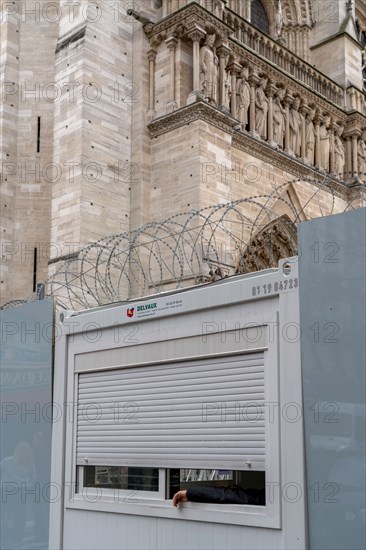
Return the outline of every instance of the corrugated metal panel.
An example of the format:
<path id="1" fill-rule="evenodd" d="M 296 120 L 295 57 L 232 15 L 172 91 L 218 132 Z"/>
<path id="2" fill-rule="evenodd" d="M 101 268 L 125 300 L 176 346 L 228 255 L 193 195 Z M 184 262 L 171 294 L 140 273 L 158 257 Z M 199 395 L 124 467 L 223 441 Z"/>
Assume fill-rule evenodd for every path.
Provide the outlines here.
<path id="1" fill-rule="evenodd" d="M 189 467 L 246 469 L 249 461 L 252 469 L 265 470 L 264 367 L 263 352 L 231 357 L 144 367 L 137 367 L 83 374 L 79 375 L 78 399 L 77 464 L 108 465 L 122 465 L 168 467 Z"/>
<path id="2" fill-rule="evenodd" d="M 191 521 L 187 521 L 179 517 L 181 510 L 177 510 L 177 519 L 170 519 L 129 515 L 114 513 L 93 512 L 67 509 L 64 516 L 68 526 L 65 530 L 64 550 L 86 549 L 91 550 L 185 550 L 189 549 L 210 550 L 251 550 L 256 549 L 277 550 L 285 548 L 285 544 L 283 531 L 278 530 Z"/>

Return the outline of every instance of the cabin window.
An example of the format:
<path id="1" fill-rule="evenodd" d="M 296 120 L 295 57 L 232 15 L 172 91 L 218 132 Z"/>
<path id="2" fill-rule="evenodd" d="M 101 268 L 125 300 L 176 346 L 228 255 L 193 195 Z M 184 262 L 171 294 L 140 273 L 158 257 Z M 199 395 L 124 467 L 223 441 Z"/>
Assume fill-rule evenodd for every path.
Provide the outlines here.
<path id="1" fill-rule="evenodd" d="M 128 490 L 154 492 L 159 492 L 159 470 L 156 468 L 141 468 L 113 466 L 86 466 L 84 472 L 84 486 L 117 490 Z"/>
<path id="2" fill-rule="evenodd" d="M 244 489 L 265 489 L 265 472 L 251 472 L 227 470 L 189 469 L 185 468 L 161 470 L 154 468 L 143 468 L 116 466 L 86 466 L 78 470 L 83 485 L 77 489 L 80 494 L 85 489 L 109 490 L 115 495 L 128 491 L 131 498 L 136 494 L 141 498 L 158 498 L 164 500 L 171 500 L 177 491 L 187 489 L 192 486 L 209 487 L 240 487 Z"/>
<path id="3" fill-rule="evenodd" d="M 169 471 L 169 481 L 168 498 L 171 499 L 177 491 L 187 489 L 192 486 L 211 487 L 224 487 L 226 488 L 239 487 L 243 489 L 250 489 L 265 490 L 265 472 L 261 471 L 255 471 L 251 472 L 245 471 L 219 470 L 185 469 L 173 469 Z"/>
<path id="4" fill-rule="evenodd" d="M 199 360 L 80 373 L 78 380 L 78 399 L 76 445 L 76 461 L 79 468 L 79 485 L 84 488 L 118 491 L 136 490 L 142 498 L 171 499 L 175 492 L 194 484 L 264 489 L 266 454 L 266 427 L 264 352 L 256 352 Z"/>

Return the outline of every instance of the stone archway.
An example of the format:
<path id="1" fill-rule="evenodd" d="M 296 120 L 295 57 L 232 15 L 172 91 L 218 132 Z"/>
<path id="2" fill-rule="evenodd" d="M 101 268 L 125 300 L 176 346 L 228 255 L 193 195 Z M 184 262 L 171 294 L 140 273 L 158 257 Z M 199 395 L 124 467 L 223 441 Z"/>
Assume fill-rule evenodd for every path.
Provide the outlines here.
<path id="1" fill-rule="evenodd" d="M 248 273 L 278 266 L 278 261 L 284 258 L 293 256 L 297 254 L 297 233 L 296 226 L 287 215 L 283 215 L 268 224 L 254 236 L 239 259 L 236 268 L 236 273 Z"/>
<path id="2" fill-rule="evenodd" d="M 282 12 L 282 37 L 287 48 L 306 60 L 308 60 L 310 55 L 309 48 L 309 32 L 312 25 L 312 9 L 310 0 L 281 0 Z M 265 10 L 269 23 L 269 29 L 267 32 L 274 38 L 276 34 L 275 24 L 277 0 L 261 0 L 261 4 Z M 252 5 L 252 14 L 251 23 L 256 26 L 253 20 L 253 3 Z M 259 0 L 254 1 L 259 3 Z"/>

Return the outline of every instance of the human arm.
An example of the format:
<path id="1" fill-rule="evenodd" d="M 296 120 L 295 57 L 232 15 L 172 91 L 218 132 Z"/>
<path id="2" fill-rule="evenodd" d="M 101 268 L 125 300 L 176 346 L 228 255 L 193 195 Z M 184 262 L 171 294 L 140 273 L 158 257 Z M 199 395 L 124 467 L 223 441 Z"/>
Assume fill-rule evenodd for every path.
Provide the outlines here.
<path id="1" fill-rule="evenodd" d="M 174 507 L 177 507 L 178 505 L 188 501 L 187 496 L 187 490 L 182 490 L 175 493 L 175 495 L 173 497 L 172 503 Z"/>
<path id="2" fill-rule="evenodd" d="M 219 487 L 191 486 L 185 491 L 180 491 L 173 496 L 173 506 L 176 506 L 181 503 L 189 501 L 196 502 L 226 504 L 234 504 L 265 505 L 265 494 L 264 490 L 248 489 L 242 489 L 238 487 L 229 488 Z"/>

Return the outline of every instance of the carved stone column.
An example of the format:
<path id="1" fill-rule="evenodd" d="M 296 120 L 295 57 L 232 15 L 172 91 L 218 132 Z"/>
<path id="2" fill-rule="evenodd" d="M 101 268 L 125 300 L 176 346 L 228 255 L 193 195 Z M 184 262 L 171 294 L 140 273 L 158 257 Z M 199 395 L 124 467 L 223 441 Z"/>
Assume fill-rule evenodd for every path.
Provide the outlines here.
<path id="1" fill-rule="evenodd" d="M 299 45 L 300 39 L 300 30 L 298 26 L 294 29 L 295 45 L 295 51 L 296 55 L 300 55 L 300 49 Z"/>
<path id="2" fill-rule="evenodd" d="M 255 124 L 255 113 L 256 91 L 256 87 L 258 84 L 260 79 L 259 78 L 256 74 L 251 74 L 248 79 L 250 87 L 250 99 L 249 120 L 250 132 L 253 136 L 256 135 Z"/>
<path id="3" fill-rule="evenodd" d="M 290 105 L 291 105 L 293 101 L 293 97 L 289 95 L 287 95 L 284 99 L 285 113 L 286 111 L 285 118 L 285 152 L 289 154 L 291 153 L 290 148 Z"/>
<path id="4" fill-rule="evenodd" d="M 352 88 L 349 92 L 350 102 L 350 106 L 352 110 L 355 109 L 354 92 L 354 91 Z"/>
<path id="5" fill-rule="evenodd" d="M 304 58 L 307 63 L 309 60 L 309 29 L 307 28 L 305 32 L 304 43 Z"/>
<path id="6" fill-rule="evenodd" d="M 243 17 L 248 21 L 251 21 L 251 0 L 243 0 L 244 2 L 244 13 Z"/>
<path id="7" fill-rule="evenodd" d="M 316 114 L 314 118 L 315 136 L 315 164 L 316 168 L 320 169 L 321 167 L 321 154 L 320 133 L 320 124 L 324 121 L 324 117 L 320 114 Z"/>
<path id="8" fill-rule="evenodd" d="M 358 143 L 358 161 L 359 177 L 361 181 L 366 183 L 366 130 L 364 130 L 361 135 L 360 139 Z M 366 188 L 365 190 L 365 196 L 366 194 Z"/>
<path id="9" fill-rule="evenodd" d="M 219 106 L 223 106 L 225 102 L 225 87 L 226 65 L 227 59 L 231 51 L 229 47 L 225 44 L 221 44 L 217 49 L 217 53 L 219 58 Z"/>
<path id="10" fill-rule="evenodd" d="M 335 138 L 334 134 L 336 129 L 334 123 L 331 123 L 330 128 L 330 173 L 333 174 L 335 170 Z"/>
<path id="11" fill-rule="evenodd" d="M 188 37 L 192 40 L 193 44 L 193 89 L 191 93 L 188 97 L 187 104 L 195 102 L 198 98 L 202 96 L 200 89 L 200 41 L 204 38 L 206 34 L 204 30 L 197 26 L 196 26 L 188 32 Z"/>
<path id="12" fill-rule="evenodd" d="M 303 104 L 304 105 L 301 105 L 299 110 L 301 117 L 301 146 L 300 155 L 302 162 L 308 163 L 308 159 L 306 157 L 306 115 L 310 112 L 310 108 L 307 106 Z"/>
<path id="13" fill-rule="evenodd" d="M 170 52 L 170 95 L 168 104 L 167 108 L 167 112 L 171 112 L 177 109 L 176 96 L 176 48 L 178 41 L 176 37 L 170 36 L 165 42 Z"/>
<path id="14" fill-rule="evenodd" d="M 346 164 L 346 178 L 351 180 L 352 176 L 352 144 L 351 137 L 352 136 L 348 135 L 345 137 L 346 141 L 346 159 L 347 157 Z"/>
<path id="15" fill-rule="evenodd" d="M 269 144 L 273 147 L 277 147 L 277 145 L 274 141 L 273 136 L 273 97 L 277 89 L 275 85 L 271 84 L 267 87 L 268 107 L 268 140 Z"/>
<path id="16" fill-rule="evenodd" d="M 163 18 L 167 17 L 170 13 L 170 8 L 169 3 L 170 2 L 166 1 L 162 3 L 163 7 Z"/>
<path id="17" fill-rule="evenodd" d="M 360 137 L 361 133 L 360 131 L 354 131 L 351 136 L 352 140 L 352 164 L 353 170 L 352 175 L 355 179 L 359 177 L 358 156 L 358 138 Z"/>
<path id="18" fill-rule="evenodd" d="M 289 31 L 289 46 L 288 46 L 291 51 L 293 51 L 294 47 L 293 31 L 292 27 Z"/>
<path id="19" fill-rule="evenodd" d="M 261 37 L 257 36 L 255 38 L 255 48 L 254 48 L 257 53 L 260 53 L 260 38 Z"/>
<path id="20" fill-rule="evenodd" d="M 155 62 L 157 53 L 156 49 L 152 48 L 147 52 L 147 56 L 149 61 L 149 116 L 153 116 L 155 112 Z"/>
<path id="21" fill-rule="evenodd" d="M 300 36 L 299 51 L 298 56 L 303 59 L 304 55 L 304 32 L 303 28 L 300 28 L 299 30 Z"/>
<path id="22" fill-rule="evenodd" d="M 228 68 L 231 72 L 231 114 L 233 118 L 237 118 L 237 75 L 240 71 L 241 70 L 241 66 L 236 60 L 232 61 L 228 67 Z"/>

